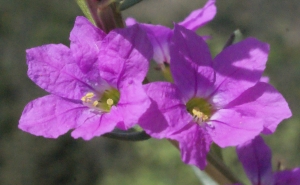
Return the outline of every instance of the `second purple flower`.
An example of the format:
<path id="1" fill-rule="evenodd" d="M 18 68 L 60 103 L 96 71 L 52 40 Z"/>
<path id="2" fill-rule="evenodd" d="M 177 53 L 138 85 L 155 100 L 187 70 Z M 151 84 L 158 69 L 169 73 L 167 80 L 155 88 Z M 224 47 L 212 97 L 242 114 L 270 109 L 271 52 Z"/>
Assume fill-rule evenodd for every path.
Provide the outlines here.
<path id="1" fill-rule="evenodd" d="M 146 115 L 141 118 L 140 124 L 152 137 L 173 139 L 179 142 L 182 158 L 185 163 L 195 165 L 202 169 L 206 166 L 206 156 L 209 150 L 211 142 L 214 142 L 221 147 L 236 146 L 253 138 L 260 133 L 269 134 L 274 132 L 278 124 L 283 120 L 291 116 L 291 112 L 285 100 L 279 92 L 269 84 L 260 81 L 266 64 L 269 50 L 268 44 L 259 41 L 253 38 L 246 39 L 225 49 L 212 60 L 209 49 L 207 45 L 201 37 L 179 25 L 175 25 L 174 33 L 171 39 L 170 54 L 171 58 L 170 63 L 170 67 L 174 83 L 158 82 L 147 84 L 145 88 L 153 103 Z"/>

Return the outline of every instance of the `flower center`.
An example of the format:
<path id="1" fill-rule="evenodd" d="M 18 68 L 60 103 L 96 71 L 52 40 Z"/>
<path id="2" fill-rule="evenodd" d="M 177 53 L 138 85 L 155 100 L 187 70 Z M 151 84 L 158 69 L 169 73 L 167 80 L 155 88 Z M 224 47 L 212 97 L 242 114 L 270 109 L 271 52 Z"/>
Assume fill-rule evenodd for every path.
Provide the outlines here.
<path id="1" fill-rule="evenodd" d="M 214 111 L 212 108 L 212 105 L 206 100 L 202 98 L 193 98 L 189 100 L 186 105 L 187 111 L 194 117 L 194 121 L 200 124 L 207 121 L 212 115 Z"/>
<path id="2" fill-rule="evenodd" d="M 109 112 L 112 106 L 117 104 L 120 98 L 120 94 L 118 90 L 113 88 L 111 89 L 105 90 L 100 97 L 100 98 L 96 96 L 93 92 L 89 92 L 84 96 L 81 99 L 82 103 L 90 107 L 100 109 L 100 110 L 105 112 Z"/>

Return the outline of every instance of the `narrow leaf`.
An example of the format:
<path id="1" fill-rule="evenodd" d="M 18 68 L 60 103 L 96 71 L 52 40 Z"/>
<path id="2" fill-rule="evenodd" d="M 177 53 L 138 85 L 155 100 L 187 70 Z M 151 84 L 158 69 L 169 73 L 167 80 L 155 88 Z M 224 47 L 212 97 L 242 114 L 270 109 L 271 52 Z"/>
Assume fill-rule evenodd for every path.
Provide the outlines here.
<path id="1" fill-rule="evenodd" d="M 78 5 L 81 9 L 85 16 L 89 19 L 91 23 L 95 25 L 95 23 L 93 19 L 90 11 L 87 5 L 85 0 L 76 0 L 76 1 Z"/>
<path id="2" fill-rule="evenodd" d="M 120 10 L 122 11 L 127 9 L 142 1 L 143 0 L 124 0 L 120 2 Z"/>

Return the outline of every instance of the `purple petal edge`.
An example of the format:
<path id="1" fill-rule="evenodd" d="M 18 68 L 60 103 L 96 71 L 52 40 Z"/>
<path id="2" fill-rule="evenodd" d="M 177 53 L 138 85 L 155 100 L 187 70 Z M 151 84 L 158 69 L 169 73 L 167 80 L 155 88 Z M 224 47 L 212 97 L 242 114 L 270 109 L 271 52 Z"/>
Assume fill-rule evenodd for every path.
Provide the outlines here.
<path id="1" fill-rule="evenodd" d="M 209 0 L 205 5 L 203 8 L 195 10 L 188 15 L 182 22 L 178 23 L 178 24 L 183 26 L 186 28 L 194 31 L 203 26 L 207 23 L 213 19 L 217 12 L 217 9 L 215 5 L 216 0 Z"/>
<path id="2" fill-rule="evenodd" d="M 53 95 L 48 95 L 43 97 L 36 99 L 30 102 L 26 105 L 19 121 L 19 125 L 18 127 L 22 130 L 30 133 L 37 136 L 43 136 L 47 138 L 56 138 L 61 135 L 78 126 L 78 121 L 83 112 L 87 109 L 87 107 L 74 103 Z"/>
<path id="3" fill-rule="evenodd" d="M 248 177 L 254 185 L 255 184 L 261 184 L 265 185 L 269 184 L 273 184 L 273 178 L 271 160 L 271 151 L 269 147 L 265 144 L 263 139 L 260 135 L 254 138 L 254 139 L 243 144 L 238 146 L 236 149 L 238 156 L 238 157 L 241 162 Z"/>

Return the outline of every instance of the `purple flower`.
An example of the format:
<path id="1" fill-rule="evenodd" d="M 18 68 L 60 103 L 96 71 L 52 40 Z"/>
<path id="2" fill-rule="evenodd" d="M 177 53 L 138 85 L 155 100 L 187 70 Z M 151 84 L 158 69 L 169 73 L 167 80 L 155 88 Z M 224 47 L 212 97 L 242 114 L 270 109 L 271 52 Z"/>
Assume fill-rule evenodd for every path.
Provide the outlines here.
<path id="1" fill-rule="evenodd" d="M 205 159 L 211 143 L 214 142 L 221 147 L 236 146 L 253 138 L 260 133 L 269 134 L 274 132 L 278 124 L 283 120 L 291 116 L 291 112 L 285 100 L 279 92 L 267 83 L 260 81 L 267 60 L 269 49 L 268 44 L 259 41 L 253 38 L 246 39 L 225 49 L 212 60 L 208 47 L 204 40 L 193 32 L 175 24 L 174 34 L 171 39 L 170 54 L 171 58 L 170 69 L 174 80 L 174 84 L 166 82 L 156 82 L 145 85 L 146 92 L 153 102 L 149 109 L 139 122 L 140 124 L 152 137 L 173 139 L 179 142 L 182 158 L 185 163 L 195 165 L 202 169 L 204 168 L 206 163 Z"/>
<path id="2" fill-rule="evenodd" d="M 276 173 L 272 172 L 271 157 L 271 152 L 270 148 L 266 145 L 261 137 L 257 136 L 252 140 L 238 146 L 236 149 L 238 157 L 241 162 L 248 177 L 253 185 L 296 185 L 300 184 L 300 168 L 296 168 L 292 170 L 287 170 L 275 172 Z"/>
<path id="3" fill-rule="evenodd" d="M 31 80 L 51 94 L 34 100 L 27 104 L 23 112 L 19 122 L 19 128 L 34 135 L 50 138 L 55 138 L 71 130 L 74 138 L 82 137 L 87 140 L 113 130 L 115 126 L 124 129 L 131 127 L 136 124 L 139 118 L 151 103 L 142 87 L 142 83 L 147 73 L 149 62 L 152 56 L 152 47 L 144 31 L 137 25 L 132 26 L 125 29 L 117 29 L 112 31 L 107 35 L 92 25 L 85 17 L 77 17 L 74 27 L 70 34 L 71 46 L 69 48 L 61 44 L 50 44 L 26 50 L 28 69 L 28 75 Z"/>
<path id="4" fill-rule="evenodd" d="M 169 46 L 169 42 L 172 32 L 173 31 L 169 28 L 164 26 L 159 25 L 145 24 L 141 24 L 141 27 L 146 31 L 151 42 L 153 46 L 154 55 L 153 58 L 157 63 L 161 65 L 165 62 L 169 63 L 170 61 Z M 215 0 L 208 0 L 208 1 L 204 6 L 203 8 L 195 10 L 188 15 L 182 22 L 178 23 L 178 24 L 183 26 L 188 29 L 195 31 L 199 28 L 203 26 L 214 18 L 216 11 Z M 126 25 L 132 25 L 136 23 L 136 20 L 132 18 L 128 18 L 127 20 L 126 18 Z"/>

